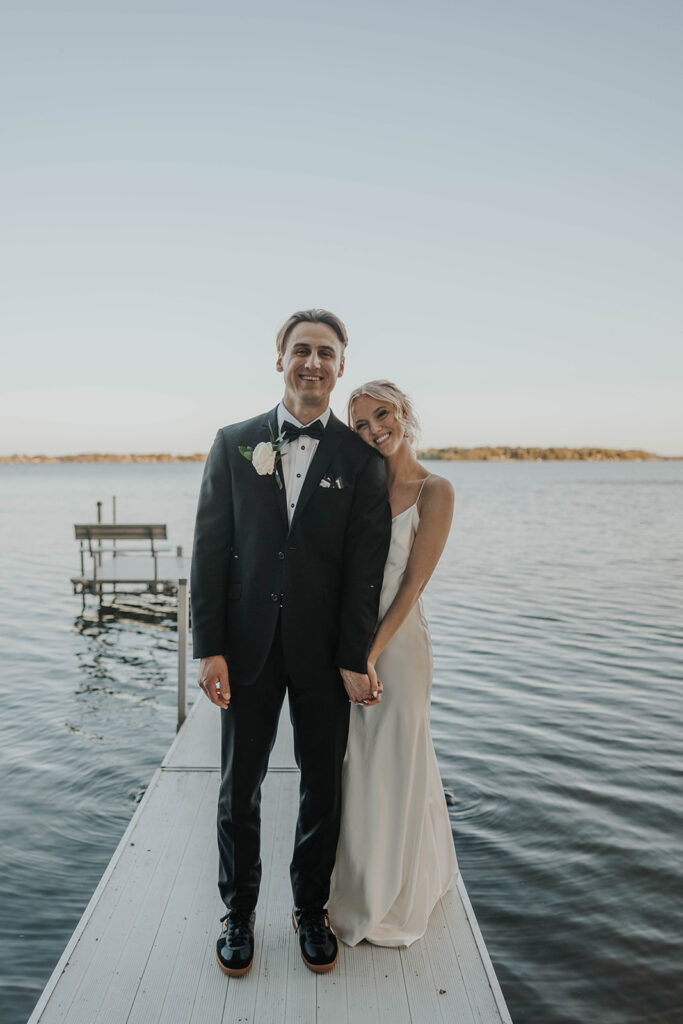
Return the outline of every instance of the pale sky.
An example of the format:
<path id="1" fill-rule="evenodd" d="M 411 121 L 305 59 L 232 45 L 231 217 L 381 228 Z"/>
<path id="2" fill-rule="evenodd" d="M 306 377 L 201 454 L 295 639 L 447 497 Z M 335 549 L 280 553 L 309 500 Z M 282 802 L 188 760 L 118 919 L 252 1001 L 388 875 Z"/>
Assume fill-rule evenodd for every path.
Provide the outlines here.
<path id="1" fill-rule="evenodd" d="M 1 185 L 0 454 L 207 450 L 219 425 L 265 411 L 280 399 L 282 378 L 275 373 L 274 334 L 291 311 L 319 305 L 338 312 L 350 330 L 346 374 L 334 394 L 333 407 L 341 415 L 349 388 L 370 378 L 389 377 L 413 395 L 423 424 L 423 445 L 497 444 L 638 447 L 683 456 L 682 209 L 683 4 L 678 0 L 486 0 L 324 4 L 317 2 L 234 4 L 209 0 L 4 0 L 0 36 Z"/>

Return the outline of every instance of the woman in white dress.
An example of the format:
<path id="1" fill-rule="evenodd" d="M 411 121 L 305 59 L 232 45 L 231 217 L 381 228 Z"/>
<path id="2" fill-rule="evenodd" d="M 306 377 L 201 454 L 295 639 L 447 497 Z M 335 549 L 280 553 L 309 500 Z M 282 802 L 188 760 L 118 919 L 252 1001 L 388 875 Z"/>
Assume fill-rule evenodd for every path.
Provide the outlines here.
<path id="1" fill-rule="evenodd" d="M 348 744 L 344 763 L 342 821 L 328 909 L 333 931 L 349 946 L 364 940 L 383 946 L 407 946 L 425 934 L 432 910 L 442 895 L 455 885 L 458 871 L 445 798 L 430 731 L 430 697 L 433 662 L 429 633 L 420 597 L 437 564 L 447 540 L 453 513 L 453 489 L 448 481 L 425 470 L 415 458 L 416 418 L 409 398 L 389 381 L 374 381 L 355 389 L 349 400 L 349 423 L 367 443 L 377 448 L 385 458 L 393 518 L 391 542 L 380 599 L 379 625 L 369 656 L 382 686 L 376 700 L 352 707 Z"/>

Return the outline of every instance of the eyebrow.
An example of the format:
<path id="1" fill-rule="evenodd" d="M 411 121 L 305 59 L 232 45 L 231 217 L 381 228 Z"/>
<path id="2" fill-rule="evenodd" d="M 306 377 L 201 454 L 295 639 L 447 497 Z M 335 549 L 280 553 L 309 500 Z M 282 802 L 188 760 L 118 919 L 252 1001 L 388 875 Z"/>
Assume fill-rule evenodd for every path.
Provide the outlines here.
<path id="1" fill-rule="evenodd" d="M 380 411 L 386 410 L 389 407 L 385 405 L 380 405 L 374 409 L 372 415 L 376 415 Z M 361 417 L 355 420 L 356 423 L 365 422 L 365 419 Z"/>
<path id="2" fill-rule="evenodd" d="M 323 344 L 318 347 L 318 351 L 334 353 L 337 351 L 333 346 L 327 344 Z M 299 341 L 294 343 L 293 346 L 295 348 L 301 348 L 301 347 L 309 349 L 313 347 L 310 342 Z"/>

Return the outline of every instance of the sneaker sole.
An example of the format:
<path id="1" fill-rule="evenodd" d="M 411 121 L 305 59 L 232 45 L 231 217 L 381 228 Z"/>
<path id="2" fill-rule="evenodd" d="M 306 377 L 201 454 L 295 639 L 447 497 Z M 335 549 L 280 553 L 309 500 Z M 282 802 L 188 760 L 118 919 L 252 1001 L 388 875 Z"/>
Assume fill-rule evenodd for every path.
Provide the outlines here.
<path id="1" fill-rule="evenodd" d="M 338 950 L 334 959 L 330 964 L 316 965 L 308 961 L 301 951 L 301 958 L 308 969 L 315 973 L 326 973 L 333 969 L 337 963 L 338 959 Z M 298 932 L 298 928 L 293 914 L 291 918 L 293 928 L 296 934 Z"/>
<path id="2" fill-rule="evenodd" d="M 221 961 L 217 953 L 216 956 L 216 960 L 221 970 L 227 975 L 233 977 L 238 977 L 243 976 L 249 972 L 253 964 L 253 957 L 249 964 L 246 967 L 238 969 L 230 968 L 226 967 Z"/>

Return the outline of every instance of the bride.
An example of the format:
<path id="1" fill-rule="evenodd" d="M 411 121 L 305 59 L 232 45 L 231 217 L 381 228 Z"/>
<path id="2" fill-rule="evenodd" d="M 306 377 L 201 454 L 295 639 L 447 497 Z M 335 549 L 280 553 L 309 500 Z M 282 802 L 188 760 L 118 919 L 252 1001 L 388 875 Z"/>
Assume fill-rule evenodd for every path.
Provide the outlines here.
<path id="1" fill-rule="evenodd" d="M 430 695 L 433 663 L 429 633 L 420 597 L 438 562 L 447 539 L 453 514 L 453 491 L 449 481 L 428 472 L 417 462 L 413 447 L 418 423 L 410 399 L 391 382 L 377 379 L 354 390 L 349 399 L 349 425 L 385 458 L 393 519 L 391 545 L 385 569 L 380 602 L 380 622 L 368 657 L 383 685 L 382 696 L 364 707 L 352 706 L 348 744 L 343 770 L 343 802 L 341 828 L 328 908 L 332 929 L 349 946 L 364 940 L 383 946 L 406 946 L 423 936 L 436 903 L 456 882 L 458 870 L 444 794 L 430 732 Z"/>

